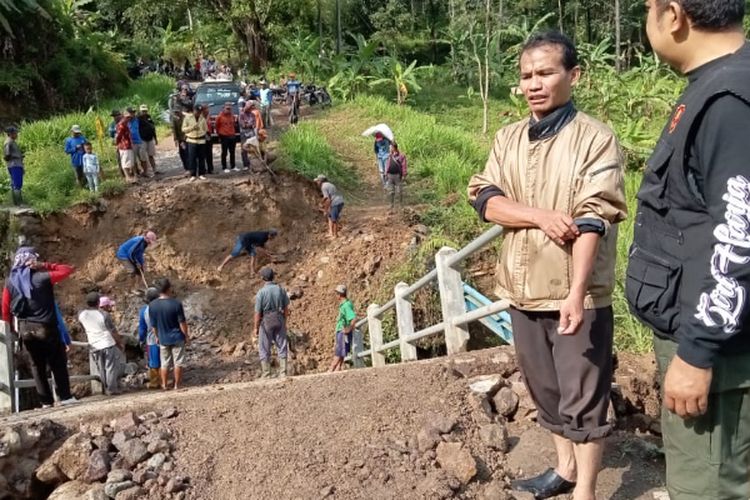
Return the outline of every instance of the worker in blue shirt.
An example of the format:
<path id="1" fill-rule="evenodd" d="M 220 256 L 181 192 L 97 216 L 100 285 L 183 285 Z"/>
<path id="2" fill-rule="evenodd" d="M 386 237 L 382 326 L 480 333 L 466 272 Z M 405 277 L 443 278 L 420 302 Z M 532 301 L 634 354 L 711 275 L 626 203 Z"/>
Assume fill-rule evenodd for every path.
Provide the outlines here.
<path id="1" fill-rule="evenodd" d="M 81 187 L 87 187 L 87 182 L 83 170 L 83 160 L 84 150 L 83 145 L 88 141 L 83 134 L 79 125 L 73 125 L 71 128 L 71 136 L 66 138 L 64 146 L 65 153 L 71 156 L 71 162 L 77 181 Z"/>
<path id="2" fill-rule="evenodd" d="M 58 330 L 66 352 L 70 351 L 71 339 L 68 330 L 66 326 L 60 309 L 56 301 L 54 305 L 57 322 Z"/>
<path id="3" fill-rule="evenodd" d="M 160 359 L 160 351 L 157 337 L 151 325 L 149 313 L 149 304 L 159 297 L 159 292 L 155 287 L 151 287 L 146 290 L 146 304 L 139 310 L 139 321 L 138 332 L 139 342 L 146 354 L 149 371 L 149 376 L 148 389 L 158 389 L 160 386 L 160 370 L 161 366 Z"/>
<path id="4" fill-rule="evenodd" d="M 118 249 L 116 253 L 117 260 L 122 261 L 128 273 L 133 278 L 135 287 L 137 288 L 138 277 L 141 277 L 145 286 L 148 287 L 144 273 L 145 263 L 145 251 L 148 245 L 155 243 L 157 239 L 157 235 L 152 231 L 147 231 L 145 235 L 132 237 L 122 244 Z"/>

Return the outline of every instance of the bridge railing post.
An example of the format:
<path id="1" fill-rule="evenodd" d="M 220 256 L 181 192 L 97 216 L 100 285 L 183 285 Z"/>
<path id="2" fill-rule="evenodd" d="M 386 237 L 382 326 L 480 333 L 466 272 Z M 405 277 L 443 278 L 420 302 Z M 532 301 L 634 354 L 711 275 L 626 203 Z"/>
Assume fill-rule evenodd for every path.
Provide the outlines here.
<path id="1" fill-rule="evenodd" d="M 0 389 L 0 414 L 8 414 L 13 413 L 15 406 L 14 367 L 14 340 L 9 323 L 2 321 L 2 325 L 0 328 L 2 335 L 2 342 L 0 342 Z"/>
<path id="2" fill-rule="evenodd" d="M 373 313 L 379 309 L 378 304 L 372 304 L 367 308 L 368 328 L 372 354 L 371 358 L 373 367 L 381 367 L 386 365 L 384 354 L 376 351 L 381 347 L 383 343 L 382 320 Z"/>
<path id="3" fill-rule="evenodd" d="M 351 361 L 354 368 L 361 368 L 365 366 L 364 360 L 358 355 L 364 350 L 363 334 L 360 328 L 355 328 L 353 332 L 352 339 Z"/>
<path id="4" fill-rule="evenodd" d="M 452 354 L 466 351 L 469 337 L 468 325 L 453 325 L 453 319 L 466 313 L 463 284 L 460 272 L 449 265 L 450 258 L 458 252 L 454 248 L 444 247 L 436 253 L 436 264 L 442 314 L 444 323 L 445 339 L 448 354 Z"/>
<path id="5" fill-rule="evenodd" d="M 396 318 L 398 333 L 400 341 L 400 348 L 401 362 L 417 360 L 417 354 L 416 347 L 405 340 L 414 333 L 414 326 L 412 305 L 408 297 L 404 296 L 404 291 L 409 288 L 406 283 L 400 282 L 395 287 L 395 300 Z"/>

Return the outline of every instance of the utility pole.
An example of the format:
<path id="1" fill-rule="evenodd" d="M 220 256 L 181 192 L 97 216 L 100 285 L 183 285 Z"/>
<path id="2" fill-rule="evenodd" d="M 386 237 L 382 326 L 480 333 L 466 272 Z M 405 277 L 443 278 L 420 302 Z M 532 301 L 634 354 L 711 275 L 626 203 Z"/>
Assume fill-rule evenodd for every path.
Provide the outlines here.
<path id="1" fill-rule="evenodd" d="M 342 46 L 342 36 L 341 13 L 341 0 L 336 0 L 337 33 L 336 46 L 336 50 L 337 54 L 340 54 Z"/>
<path id="2" fill-rule="evenodd" d="M 614 0 L 615 16 L 615 60 L 615 68 L 618 73 L 622 70 L 621 57 L 621 29 L 620 6 L 620 0 Z"/>
<path id="3" fill-rule="evenodd" d="M 323 29 L 322 18 L 322 0 L 318 0 L 317 3 L 318 26 L 319 44 L 319 51 L 322 50 Z"/>

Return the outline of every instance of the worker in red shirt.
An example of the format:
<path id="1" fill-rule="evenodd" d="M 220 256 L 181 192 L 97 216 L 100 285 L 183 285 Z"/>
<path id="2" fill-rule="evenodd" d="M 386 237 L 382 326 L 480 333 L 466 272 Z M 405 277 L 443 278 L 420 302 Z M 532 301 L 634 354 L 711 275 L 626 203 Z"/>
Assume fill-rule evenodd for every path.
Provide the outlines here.
<path id="1" fill-rule="evenodd" d="M 232 111 L 233 104 L 229 102 L 225 104 L 221 113 L 218 114 L 215 125 L 216 130 L 221 146 L 221 156 L 222 172 L 225 173 L 229 172 L 227 165 L 227 152 L 229 155 L 229 164 L 232 171 L 238 171 L 235 161 L 235 152 L 237 140 L 236 133 L 237 135 L 236 124 L 237 118 Z"/>
<path id="2" fill-rule="evenodd" d="M 17 250 L 11 270 L 2 293 L 2 319 L 11 325 L 11 329 L 19 334 L 24 347 L 31 357 L 33 378 L 43 407 L 50 407 L 53 403 L 53 397 L 47 377 L 47 367 L 52 372 L 61 406 L 78 402 L 71 394 L 65 349 L 58 332 L 58 321 L 55 306 L 54 285 L 69 277 L 74 271 L 73 266 L 43 262 L 39 262 L 39 256 L 33 247 L 22 247 Z M 17 328 L 13 323 L 13 316 L 17 321 Z"/>

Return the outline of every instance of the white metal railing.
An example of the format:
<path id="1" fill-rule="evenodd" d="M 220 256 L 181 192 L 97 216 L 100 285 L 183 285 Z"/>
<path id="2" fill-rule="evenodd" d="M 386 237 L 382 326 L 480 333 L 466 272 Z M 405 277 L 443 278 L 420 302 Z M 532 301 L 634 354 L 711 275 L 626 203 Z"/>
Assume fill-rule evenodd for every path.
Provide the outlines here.
<path id="1" fill-rule="evenodd" d="M 20 411 L 20 389 L 36 387 L 33 379 L 19 379 L 14 366 L 14 356 L 17 340 L 7 322 L 0 322 L 0 414 Z M 73 375 L 69 377 L 71 384 L 92 381 L 92 393 L 101 387 L 99 376 L 93 374 L 96 370 L 93 360 L 89 353 L 89 375 Z M 71 341 L 71 347 L 88 349 L 88 342 Z M 50 377 L 50 386 L 54 389 L 54 380 Z"/>
<path id="2" fill-rule="evenodd" d="M 502 234 L 502 227 L 494 226 L 460 250 L 444 247 L 436 253 L 436 268 L 428 273 L 411 285 L 401 282 L 395 286 L 393 298 L 383 305 L 370 304 L 367 310 L 367 316 L 356 323 L 355 336 L 350 357 L 355 367 L 364 367 L 363 358 L 371 357 L 373 367 L 385 366 L 385 351 L 398 347 L 400 352 L 401 361 L 417 360 L 415 341 L 444 332 L 448 355 L 465 351 L 469 337 L 468 324 L 507 309 L 510 305 L 505 301 L 498 301 L 470 312 L 466 311 L 463 283 L 460 268 L 464 260 L 487 245 Z M 441 306 L 442 322 L 414 332 L 414 327 L 411 296 L 437 280 Z M 395 308 L 398 338 L 383 344 L 382 315 Z M 365 350 L 361 330 L 366 324 L 369 334 L 369 349 Z"/>

